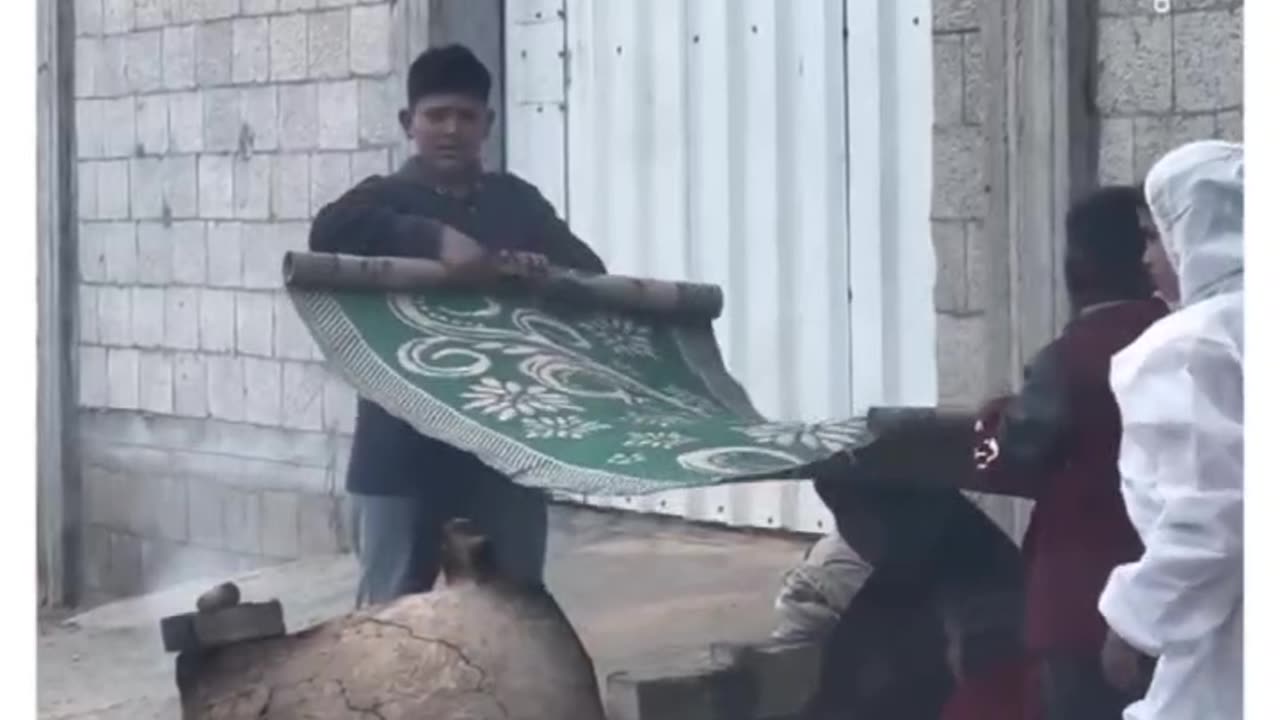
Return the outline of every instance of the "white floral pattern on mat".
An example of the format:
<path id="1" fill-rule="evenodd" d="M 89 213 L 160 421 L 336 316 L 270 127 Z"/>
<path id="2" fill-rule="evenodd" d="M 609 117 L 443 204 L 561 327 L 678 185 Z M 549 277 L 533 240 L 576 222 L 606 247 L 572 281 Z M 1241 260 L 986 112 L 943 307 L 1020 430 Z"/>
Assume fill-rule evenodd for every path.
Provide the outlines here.
<path id="1" fill-rule="evenodd" d="M 812 450 L 838 451 L 853 444 L 859 436 L 859 428 L 853 424 L 845 422 L 816 423 L 768 422 L 737 428 L 737 430 L 758 443 L 764 445 L 775 445 L 781 447 L 803 447 Z"/>
<path id="2" fill-rule="evenodd" d="M 695 439 L 677 432 L 669 431 L 642 431 L 628 433 L 628 438 L 623 442 L 623 447 L 636 447 L 669 450 L 682 446 L 694 441 Z"/>
<path id="3" fill-rule="evenodd" d="M 545 416 L 528 418 L 522 420 L 526 439 L 569 439 L 580 440 L 594 433 L 611 428 L 610 424 L 584 419 L 582 416 Z"/>
<path id="4" fill-rule="evenodd" d="M 478 383 L 471 385 L 469 390 L 460 394 L 462 398 L 468 401 L 462 408 L 496 416 L 500 421 L 508 421 L 520 416 L 531 417 L 544 413 L 551 414 L 569 411 L 581 411 L 580 407 L 573 404 L 568 397 L 541 386 L 526 386 L 510 381 L 501 381 L 492 377 L 484 377 Z"/>
<path id="5" fill-rule="evenodd" d="M 656 357 L 652 341 L 652 329 L 620 315 L 602 315 L 581 323 L 580 327 L 613 352 L 625 356 L 652 358 Z"/>

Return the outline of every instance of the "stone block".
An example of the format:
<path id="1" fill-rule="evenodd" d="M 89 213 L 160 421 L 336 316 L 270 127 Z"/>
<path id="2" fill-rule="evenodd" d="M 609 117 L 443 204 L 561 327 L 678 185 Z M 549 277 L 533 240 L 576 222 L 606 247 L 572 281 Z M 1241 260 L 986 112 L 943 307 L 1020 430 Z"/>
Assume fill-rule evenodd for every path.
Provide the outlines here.
<path id="1" fill-rule="evenodd" d="M 164 158 L 157 156 L 134 157 L 128 161 L 119 161 L 127 166 L 131 183 L 127 183 L 122 187 L 127 187 L 131 196 L 132 217 L 139 220 L 158 220 L 166 215 L 163 189 L 164 175 L 163 170 Z"/>
<path id="2" fill-rule="evenodd" d="M 270 22 L 267 18 L 250 17 L 235 19 L 233 27 L 233 81 L 239 84 L 267 82 L 270 78 Z"/>
<path id="3" fill-rule="evenodd" d="M 135 24 L 137 28 L 160 28 L 169 23 L 170 0 L 135 0 L 134 10 L 135 14 Z"/>
<path id="4" fill-rule="evenodd" d="M 935 30 L 948 31 L 974 30 L 980 26 L 980 19 L 978 11 L 979 5 L 978 0 L 936 0 L 933 4 L 933 22 Z"/>
<path id="5" fill-rule="evenodd" d="M 206 230 L 205 223 L 198 221 L 174 222 L 170 227 L 171 265 L 171 275 L 174 281 L 181 284 L 196 286 L 205 284 L 208 278 L 207 265 L 208 252 L 206 242 Z"/>
<path id="6" fill-rule="evenodd" d="M 108 281 L 108 276 L 106 265 L 106 242 L 108 233 L 104 226 L 112 225 L 111 223 L 91 222 L 81 222 L 79 226 L 78 241 L 78 264 L 79 274 L 82 281 L 95 283 Z"/>
<path id="7" fill-rule="evenodd" d="M 165 287 L 164 337 L 163 342 L 164 347 L 177 350 L 197 350 L 200 346 L 200 289 L 191 287 Z"/>
<path id="8" fill-rule="evenodd" d="M 1132 118 L 1104 118 L 1100 125 L 1099 183 L 1104 184 L 1129 184 L 1135 182 L 1134 169 L 1135 144 L 1134 124 Z"/>
<path id="9" fill-rule="evenodd" d="M 1236 108 L 1243 104 L 1243 31 L 1241 13 L 1237 11 L 1220 10 L 1209 12 L 1178 13 L 1173 16 L 1174 56 L 1174 94 L 1179 112 L 1200 112 Z"/>
<path id="10" fill-rule="evenodd" d="M 169 230 L 165 225 L 157 222 L 145 222 L 139 224 L 137 231 L 138 255 L 138 280 L 145 285 L 165 285 L 172 281 L 171 273 L 172 269 Z"/>
<path id="11" fill-rule="evenodd" d="M 279 0 L 242 0 L 241 12 L 245 15 L 254 15 L 276 13 L 279 9 Z"/>
<path id="12" fill-rule="evenodd" d="M 276 156 L 273 172 L 272 193 L 272 216 L 277 219 L 304 219 L 310 217 L 310 156 L 306 154 L 281 154 Z"/>
<path id="13" fill-rule="evenodd" d="M 282 407 L 282 366 L 277 360 L 254 357 L 245 357 L 244 365 L 245 420 L 251 424 L 275 427 L 281 425 Z"/>
<path id="14" fill-rule="evenodd" d="M 163 81 L 166 89 L 179 90 L 195 87 L 196 78 L 196 26 L 186 24 L 185 26 L 167 27 L 163 30 L 162 46 L 163 60 Z"/>
<path id="15" fill-rule="evenodd" d="M 98 315 L 98 286 L 83 284 L 78 285 L 76 302 L 78 313 L 76 338 L 80 344 L 96 344 L 100 342 Z"/>
<path id="16" fill-rule="evenodd" d="M 278 107 L 278 88 L 273 85 L 248 88 L 241 91 L 240 112 L 242 122 L 247 130 L 247 141 L 241 151 L 274 151 L 279 147 Z"/>
<path id="17" fill-rule="evenodd" d="M 106 408 L 109 400 L 109 385 L 107 369 L 107 349 L 102 347 L 82 345 L 77 349 L 79 367 L 78 402 L 81 407 L 94 408 Z"/>
<path id="18" fill-rule="evenodd" d="M 1098 55 L 1098 106 L 1105 115 L 1171 112 L 1173 106 L 1173 74 L 1172 21 L 1169 16 L 1103 17 L 1099 22 Z"/>
<path id="19" fill-rule="evenodd" d="M 308 68 L 308 24 L 306 14 L 272 16 L 270 22 L 270 35 L 271 79 L 276 82 L 299 80 L 306 77 Z"/>
<path id="20" fill-rule="evenodd" d="M 247 492 L 226 487 L 223 497 L 223 517 L 226 548 L 235 552 L 250 554 L 261 554 L 261 495 L 256 492 Z"/>
<path id="21" fill-rule="evenodd" d="M 234 157 L 230 155 L 206 155 L 199 156 L 198 165 L 198 188 L 200 216 L 210 219 L 229 219 L 235 217 L 234 176 Z"/>
<path id="22" fill-rule="evenodd" d="M 271 357 L 274 335 L 273 327 L 272 296 L 266 292 L 236 292 L 236 350 L 243 354 L 265 357 Z"/>
<path id="23" fill-rule="evenodd" d="M 101 219 L 98 213 L 97 190 L 97 164 L 91 161 L 78 161 L 76 168 L 76 182 L 77 218 L 82 221 Z"/>
<path id="24" fill-rule="evenodd" d="M 339 197 L 351 187 L 351 156 L 347 153 L 316 153 L 311 156 L 310 175 L 310 201 L 311 215 L 313 216 L 323 207 Z"/>
<path id="25" fill-rule="evenodd" d="M 991 93 L 991 87 L 986 69 L 985 49 L 980 31 L 963 34 L 964 58 L 964 119 L 967 124 L 984 125 Z"/>
<path id="26" fill-rule="evenodd" d="M 204 108 L 203 95 L 198 92 L 181 92 L 168 96 L 169 112 L 169 145 L 172 152 L 183 153 L 197 153 L 203 151 L 204 125 Z"/>
<path id="27" fill-rule="evenodd" d="M 386 175 L 390 170 L 390 163 L 389 152 L 385 149 L 374 149 L 353 153 L 351 160 L 352 169 L 351 176 L 355 183 L 375 175 Z"/>
<path id="28" fill-rule="evenodd" d="M 135 119 L 136 105 L 133 98 L 127 97 L 103 101 L 101 106 L 102 138 L 102 150 L 107 157 L 126 158 L 135 154 L 137 144 Z"/>
<path id="29" fill-rule="evenodd" d="M 277 558 L 290 559 L 299 557 L 299 528 L 300 506 L 298 494 L 293 492 L 278 492 L 270 491 L 262 493 L 262 547 L 264 554 Z"/>
<path id="30" fill-rule="evenodd" d="M 78 159 L 97 159 L 105 156 L 104 136 L 106 131 L 102 126 L 102 120 L 106 101 L 93 99 L 78 99 L 75 104 L 76 126 L 76 150 Z"/>
<path id="31" fill-rule="evenodd" d="M 350 12 L 350 69 L 353 74 L 369 76 L 381 76 L 391 72 L 390 52 L 392 35 L 391 26 L 391 5 L 386 3 L 353 7 Z"/>
<path id="32" fill-rule="evenodd" d="M 223 518 L 227 494 L 235 491 L 220 484 L 205 480 L 189 481 L 187 490 L 189 527 L 188 534 L 191 544 L 212 549 L 226 549 L 228 545 Z"/>
<path id="33" fill-rule="evenodd" d="M 724 662 L 710 658 L 707 652 L 695 656 L 674 659 L 666 664 L 642 670 L 616 672 L 607 676 L 605 692 L 606 713 L 611 720 L 725 720 L 751 717 L 748 680 L 744 672 Z"/>
<path id="34" fill-rule="evenodd" d="M 197 9 L 199 19 L 214 20 L 234 17 L 240 11 L 240 0 L 188 0 L 194 3 Z"/>
<path id="35" fill-rule="evenodd" d="M 241 92 L 233 88 L 222 88 L 205 91 L 203 106 L 203 129 L 204 133 L 203 147 L 206 152 L 230 153 L 239 151 L 242 125 L 240 112 L 241 106 Z"/>
<path id="36" fill-rule="evenodd" d="M 282 359 L 305 360 L 316 360 L 322 358 L 319 350 L 289 297 L 286 293 L 277 293 L 275 301 L 275 340 L 274 344 L 275 356 Z"/>
<path id="37" fill-rule="evenodd" d="M 282 371 L 282 396 L 281 425 L 288 428 L 301 430 L 318 431 L 323 430 L 323 403 L 326 374 L 322 365 L 314 363 L 285 362 Z"/>
<path id="38" fill-rule="evenodd" d="M 163 160 L 162 168 L 163 216 L 168 219 L 191 219 L 199 216 L 198 160 L 195 155 L 166 155 Z"/>
<path id="39" fill-rule="evenodd" d="M 142 585 L 142 550 L 140 538 L 127 534 L 110 532 L 107 537 L 109 562 L 107 580 L 105 591 L 120 595 L 134 594 Z"/>
<path id="40" fill-rule="evenodd" d="M 98 164 L 96 170 L 98 216 L 105 220 L 126 220 L 131 216 L 130 195 L 130 162 L 126 160 L 110 160 Z"/>
<path id="41" fill-rule="evenodd" d="M 329 432 L 344 433 L 350 433 L 354 431 L 357 394 L 344 380 L 328 372 L 324 392 L 324 429 Z"/>
<path id="42" fill-rule="evenodd" d="M 963 34 L 935 35 L 933 39 L 934 95 L 934 125 L 958 125 L 964 122 L 965 57 L 964 52 L 965 47 Z"/>
<path id="43" fill-rule="evenodd" d="M 967 260 L 965 236 L 965 225 L 963 221 L 937 221 L 932 224 L 933 245 L 936 261 L 936 279 L 934 289 L 934 306 L 937 311 L 947 313 L 965 312 L 968 303 L 967 274 Z"/>
<path id="44" fill-rule="evenodd" d="M 136 93 L 152 92 L 163 88 L 162 31 L 157 29 L 134 32 L 128 36 L 126 48 L 126 74 L 129 91 Z"/>
<path id="45" fill-rule="evenodd" d="M 932 216 L 941 219 L 962 219 L 979 218 L 985 216 L 987 202 L 986 171 L 986 147 L 982 127 L 965 127 L 935 128 L 934 135 L 933 204 Z"/>
<path id="46" fill-rule="evenodd" d="M 115 346 L 131 346 L 133 342 L 133 318 L 131 289 L 127 287 L 103 286 L 98 289 L 97 297 L 98 315 L 98 332 L 100 341 L 105 344 Z"/>
<path id="47" fill-rule="evenodd" d="M 129 348 L 108 348 L 107 355 L 108 407 L 120 410 L 138 410 L 140 401 L 139 369 L 140 357 L 139 351 Z"/>
<path id="48" fill-rule="evenodd" d="M 194 418 L 203 418 L 208 416 L 207 384 L 204 357 L 193 353 L 179 353 L 174 356 L 174 410 L 177 415 Z"/>
<path id="49" fill-rule="evenodd" d="M 234 41 L 233 22 L 225 20 L 200 24 L 197 28 L 196 39 L 196 83 L 202 87 L 214 87 L 230 84 L 232 80 Z"/>
<path id="50" fill-rule="evenodd" d="M 168 117 L 168 103 L 165 97 L 157 95 L 148 95 L 137 98 L 135 109 L 135 124 L 137 144 L 137 150 L 146 155 L 158 155 L 167 152 L 169 140 Z"/>
<path id="51" fill-rule="evenodd" d="M 966 224 L 965 232 L 966 262 L 967 307 L 970 312 L 986 311 L 991 297 L 990 278 L 993 271 L 990 259 L 984 225 L 982 221 L 971 221 Z"/>
<path id="52" fill-rule="evenodd" d="M 355 150 L 358 145 L 359 118 L 358 109 L 358 86 L 355 80 L 319 84 L 317 88 L 317 105 L 319 113 L 317 124 L 317 147 L 323 150 Z"/>
<path id="53" fill-rule="evenodd" d="M 97 35 L 102 33 L 104 20 L 103 13 L 103 0 L 75 0 L 74 11 L 76 35 L 80 36 Z"/>
<path id="54" fill-rule="evenodd" d="M 224 353 L 234 351 L 236 325 L 234 291 L 205 288 L 199 290 L 199 331 L 200 349 L 207 352 Z"/>
<path id="55" fill-rule="evenodd" d="M 936 319 L 939 374 L 938 396 L 940 405 L 972 405 L 984 401 L 987 390 L 986 366 L 988 350 L 985 333 L 985 321 L 982 315 L 966 315 L 962 316 L 939 314 Z"/>
<path id="56" fill-rule="evenodd" d="M 1212 137 L 1215 130 L 1214 115 L 1195 115 L 1190 116 L 1141 117 L 1134 119 L 1135 153 L 1135 174 L 1137 178 L 1144 179 L 1151 166 L 1165 154 L 1183 144 Z"/>
<path id="57" fill-rule="evenodd" d="M 83 559 L 82 557 L 85 589 L 98 593 L 105 593 L 110 574 L 109 531 L 102 527 L 90 525 L 84 529 Z"/>
<path id="58" fill-rule="evenodd" d="M 192 614 L 194 640 L 200 648 L 218 648 L 249 641 L 284 636 L 285 626 L 282 606 L 277 599 L 263 603 L 243 603 L 217 611 Z M 173 648 L 166 646 L 167 650 L 194 650 L 189 647 Z"/>
<path id="59" fill-rule="evenodd" d="M 163 352 L 141 352 L 139 361 L 140 389 L 140 409 L 146 412 L 165 415 L 172 414 L 174 407 L 174 370 L 171 356 Z M 154 501 L 149 497 L 144 506 Z"/>
<path id="60" fill-rule="evenodd" d="M 145 348 L 159 348 L 164 345 L 165 327 L 164 311 L 165 307 L 165 294 L 163 288 L 149 287 L 132 287 L 132 338 L 134 346 Z"/>
<path id="61" fill-rule="evenodd" d="M 349 60 L 350 54 L 349 42 L 350 34 L 349 13 L 345 9 L 312 14 L 308 18 L 308 73 L 310 77 L 318 79 L 330 79 L 346 77 L 350 72 Z"/>
<path id="62" fill-rule="evenodd" d="M 279 10 L 282 12 L 290 12 L 300 10 L 311 10 L 317 8 L 317 0 L 279 0 Z"/>
<path id="63" fill-rule="evenodd" d="M 235 215 L 238 219 L 249 220 L 267 220 L 270 216 L 270 202 L 273 167 L 273 156 L 256 154 L 247 156 L 237 156 L 235 163 Z"/>
<path id="64" fill-rule="evenodd" d="M 1218 114 L 1215 120 L 1215 134 L 1217 138 L 1235 142 L 1243 142 L 1243 111 L 1234 110 Z"/>
<path id="65" fill-rule="evenodd" d="M 102 38 L 98 47 L 98 63 L 93 75 L 95 94 L 102 96 L 115 97 L 126 95 L 130 91 L 127 77 L 128 48 L 127 35 L 114 35 Z"/>
<path id="66" fill-rule="evenodd" d="M 102 40 L 96 37 L 82 37 L 76 39 L 74 48 L 75 60 L 74 94 L 76 98 L 94 97 L 98 94 L 96 77 L 101 50 Z"/>
<path id="67" fill-rule="evenodd" d="M 347 529 L 341 510 L 341 504 L 336 496 L 325 494 L 308 494 L 299 495 L 299 551 L 302 556 L 338 554 L 342 552 L 343 538 Z"/>
<path id="68" fill-rule="evenodd" d="M 95 241 L 101 243 L 105 264 L 105 281 L 118 284 L 131 284 L 137 281 L 137 255 L 136 228 L 132 222 L 104 222 L 94 224 L 95 231 L 98 235 Z"/>
<path id="69" fill-rule="evenodd" d="M 207 269 L 208 283 L 215 287 L 239 287 L 242 275 L 243 259 L 243 224 L 236 222 L 217 222 L 209 225 L 206 232 L 207 244 Z"/>
<path id="70" fill-rule="evenodd" d="M 140 494 L 136 474 L 116 472 L 114 468 L 105 468 L 91 462 L 84 464 L 83 473 L 85 520 L 90 524 L 121 531 L 128 530 L 131 519 L 132 504 L 137 501 Z"/>
<path id="71" fill-rule="evenodd" d="M 359 138 L 362 146 L 388 146 L 402 142 L 403 136 L 398 119 L 398 112 L 404 101 L 402 97 L 403 91 L 395 77 L 382 79 L 359 79 Z"/>
<path id="72" fill-rule="evenodd" d="M 318 128 L 318 100 L 317 87 L 313 84 L 280 86 L 278 95 L 279 111 L 278 126 L 280 130 L 279 141 L 280 147 L 285 150 L 307 150 L 316 147 Z"/>
<path id="73" fill-rule="evenodd" d="M 206 359 L 207 401 L 210 417 L 229 422 L 243 422 L 245 410 L 243 361 L 241 357 L 226 355 L 208 355 Z"/>
<path id="74" fill-rule="evenodd" d="M 263 290 L 278 289 L 282 287 L 281 267 L 284 253 L 290 250 L 306 250 L 307 226 L 303 223 L 257 223 L 245 226 L 242 287 Z"/>

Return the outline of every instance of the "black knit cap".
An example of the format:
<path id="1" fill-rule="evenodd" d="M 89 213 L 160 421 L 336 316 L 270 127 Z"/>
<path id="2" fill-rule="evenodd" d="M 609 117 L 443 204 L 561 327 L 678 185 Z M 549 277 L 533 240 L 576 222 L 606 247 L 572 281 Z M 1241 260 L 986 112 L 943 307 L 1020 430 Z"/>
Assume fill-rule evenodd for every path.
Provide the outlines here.
<path id="1" fill-rule="evenodd" d="M 455 44 L 425 50 L 409 67 L 407 86 L 408 101 L 410 109 L 422 98 L 430 95 L 451 94 L 467 96 L 488 104 L 493 80 L 488 70 L 469 48 Z"/>

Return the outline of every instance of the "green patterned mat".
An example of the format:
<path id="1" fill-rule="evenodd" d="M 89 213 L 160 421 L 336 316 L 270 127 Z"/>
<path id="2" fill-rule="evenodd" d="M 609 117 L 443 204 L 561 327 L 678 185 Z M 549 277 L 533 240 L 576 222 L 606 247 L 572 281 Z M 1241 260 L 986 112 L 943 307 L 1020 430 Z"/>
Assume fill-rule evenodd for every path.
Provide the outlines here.
<path id="1" fill-rule="evenodd" d="M 590 495 L 628 495 L 753 479 L 805 476 L 805 466 L 867 440 L 865 422 L 859 419 L 808 424 L 765 421 L 723 365 L 710 323 L 719 310 L 719 293 L 708 303 L 706 287 L 623 280 L 622 302 L 591 290 L 590 283 L 562 279 L 560 292 L 497 291 L 492 283 L 462 287 L 437 281 L 352 283 L 310 278 L 285 270 L 294 304 L 330 364 L 362 394 L 426 434 L 464 449 L 524 485 Z M 377 287 L 414 287 L 402 293 Z M 439 265 L 420 265 L 433 274 Z"/>

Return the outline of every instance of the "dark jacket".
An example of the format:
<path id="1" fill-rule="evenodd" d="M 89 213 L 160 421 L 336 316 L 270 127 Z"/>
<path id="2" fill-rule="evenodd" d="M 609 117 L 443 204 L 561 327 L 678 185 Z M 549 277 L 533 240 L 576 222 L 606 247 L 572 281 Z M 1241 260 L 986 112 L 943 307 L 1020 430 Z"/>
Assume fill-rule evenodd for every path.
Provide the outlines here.
<path id="1" fill-rule="evenodd" d="M 1026 571 L 1026 640 L 1031 651 L 1081 653 L 1096 657 L 1105 635 L 1105 623 L 1097 609 L 1098 598 L 1111 571 L 1118 565 L 1138 559 L 1143 547 L 1128 517 L 1120 491 L 1120 480 L 1117 468 L 1121 430 L 1119 410 L 1109 384 L 1111 358 L 1168 312 L 1159 300 L 1117 302 L 1081 314 L 1029 364 L 1025 384 L 1018 395 L 992 405 L 985 414 L 978 446 L 999 451 L 979 466 L 974 485 L 980 490 L 1028 497 L 1036 501 L 1022 547 Z"/>
<path id="2" fill-rule="evenodd" d="M 370 177 L 318 212 L 312 224 L 309 242 L 311 251 L 357 255 L 438 258 L 441 226 L 452 226 L 490 250 L 509 250 L 541 253 L 557 266 L 598 273 L 606 271 L 601 260 L 573 234 L 535 187 L 511 174 L 500 173 L 479 175 L 467 197 L 457 197 L 437 190 L 413 159 L 394 175 Z M 410 495 L 422 492 L 439 492 L 443 481 L 491 471 L 469 453 L 423 435 L 363 397 L 358 402 L 354 439 L 346 486 L 351 493 L 379 495 Z"/>

